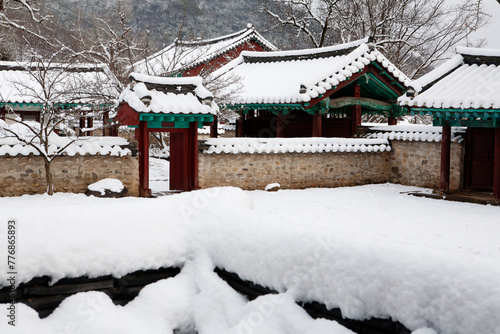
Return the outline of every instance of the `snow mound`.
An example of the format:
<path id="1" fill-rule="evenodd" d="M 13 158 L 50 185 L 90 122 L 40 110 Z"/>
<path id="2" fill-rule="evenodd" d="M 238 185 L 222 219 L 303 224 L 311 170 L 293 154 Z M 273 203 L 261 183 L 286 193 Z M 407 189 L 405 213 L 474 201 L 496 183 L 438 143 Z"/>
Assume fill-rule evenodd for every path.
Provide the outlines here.
<path id="1" fill-rule="evenodd" d="M 116 179 L 107 178 L 105 179 L 104 179 L 89 185 L 88 188 L 91 191 L 100 192 L 102 196 L 103 195 L 105 194 L 106 190 L 108 190 L 114 193 L 118 193 L 122 191 L 124 189 L 124 185 L 123 184 L 120 180 Z"/>

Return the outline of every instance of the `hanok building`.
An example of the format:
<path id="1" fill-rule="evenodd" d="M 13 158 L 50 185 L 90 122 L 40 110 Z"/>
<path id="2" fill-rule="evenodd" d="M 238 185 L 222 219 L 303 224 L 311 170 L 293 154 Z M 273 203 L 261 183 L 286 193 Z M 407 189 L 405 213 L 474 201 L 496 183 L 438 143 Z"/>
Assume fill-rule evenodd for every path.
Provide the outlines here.
<path id="1" fill-rule="evenodd" d="M 139 169 L 140 195 L 146 197 L 152 195 L 149 186 L 149 132 L 170 132 L 170 189 L 177 190 L 192 190 L 198 188 L 198 152 L 197 129 L 213 122 L 218 109 L 217 105 L 213 101 L 213 95 L 203 87 L 201 77 L 175 78 L 157 77 L 133 73 L 130 76 L 130 84 L 121 94 L 115 120 L 121 124 L 136 128 L 136 137 L 139 149 Z"/>
<path id="2" fill-rule="evenodd" d="M 175 42 L 158 52 L 138 62 L 133 65 L 133 71 L 139 73 L 151 75 L 172 76 L 197 76 L 210 73 L 226 64 L 239 56 L 242 51 L 265 51 L 276 50 L 276 47 L 259 34 L 255 29 L 253 25 L 249 24 L 246 29 L 224 36 L 212 39 L 189 41 L 176 40 Z"/>
<path id="3" fill-rule="evenodd" d="M 275 52 L 242 52 L 241 56 L 212 75 L 227 78 L 233 76 L 240 78 L 237 84 L 241 86 L 240 92 L 233 100 L 231 108 L 242 115 L 237 125 L 237 137 L 353 137 L 361 121 L 362 114 L 379 114 L 387 117 L 390 124 L 395 124 L 395 119 L 406 111 L 397 104 L 397 98 L 403 94 L 411 83 L 410 79 L 400 71 L 366 39 L 345 44 L 318 49 Z"/>
<path id="4" fill-rule="evenodd" d="M 93 128 L 95 112 L 111 108 L 119 94 L 117 78 L 103 65 L 89 64 L 25 63 L 9 61 L 2 61 L 0 65 L 0 117 L 8 122 L 17 116 L 23 121 L 41 121 L 41 112 L 48 103 L 51 108 L 66 110 L 78 108 L 79 124 L 75 124 L 76 127 L 85 128 Z M 107 111 L 103 111 L 105 122 L 106 122 Z M 98 119 L 102 120 L 100 114 Z"/>
<path id="5" fill-rule="evenodd" d="M 414 82 L 414 88 L 399 99 L 400 104 L 410 109 L 412 114 L 419 115 L 432 115 L 435 125 L 443 126 L 443 131 L 440 190 L 447 192 L 449 188 L 450 148 L 450 130 L 452 126 L 467 127 L 463 188 L 467 190 L 474 190 L 493 191 L 494 198 L 500 198 L 500 50 L 496 50 L 465 48 L 458 48 L 455 56 L 434 70 Z"/>

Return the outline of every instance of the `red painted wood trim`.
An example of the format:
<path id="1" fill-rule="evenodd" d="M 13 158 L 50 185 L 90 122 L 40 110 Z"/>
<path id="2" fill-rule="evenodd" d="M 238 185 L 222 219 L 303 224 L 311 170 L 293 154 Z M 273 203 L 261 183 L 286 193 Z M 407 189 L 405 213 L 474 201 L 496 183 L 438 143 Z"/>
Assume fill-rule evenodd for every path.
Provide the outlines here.
<path id="1" fill-rule="evenodd" d="M 311 99 L 308 106 L 304 106 L 304 109 L 309 109 L 318 103 L 322 101 L 330 96 L 337 91 L 348 85 L 366 73 L 367 73 L 368 69 L 371 66 L 366 66 L 362 71 L 354 74 L 347 80 L 342 82 L 337 85 L 335 89 L 332 89 L 328 91 L 321 97 Z"/>
<path id="2" fill-rule="evenodd" d="M 494 155 L 494 165 L 493 186 L 493 194 L 494 198 L 500 198 L 500 127 L 495 128 L 495 134 Z"/>
<path id="3" fill-rule="evenodd" d="M 368 71 L 375 76 L 381 81 L 396 94 L 399 96 L 403 95 L 403 90 L 397 86 L 391 83 L 391 80 L 385 76 L 380 74 L 380 70 L 374 66 L 370 65 L 368 66 L 369 70 Z M 394 81 L 399 82 L 398 80 L 391 75 L 391 73 L 386 70 L 385 70 L 389 76 L 390 75 L 393 79 Z"/>
<path id="4" fill-rule="evenodd" d="M 447 120 L 442 128 L 442 134 L 441 157 L 440 183 L 439 190 L 446 193 L 449 192 L 450 174 L 450 161 L 451 139 L 451 128 Z"/>
<path id="5" fill-rule="evenodd" d="M 322 135 L 322 115 L 318 114 L 314 114 L 313 117 L 313 123 L 312 121 L 313 126 L 312 133 L 312 137 L 321 137 Z"/>
<path id="6" fill-rule="evenodd" d="M 137 134 L 139 153 L 139 187 L 140 197 L 151 197 L 151 191 L 149 188 L 149 134 L 147 126 L 147 122 L 142 121 L 139 123 L 138 134 Z"/>
<path id="7" fill-rule="evenodd" d="M 120 104 L 117 109 L 117 115 L 114 119 L 116 123 L 117 121 L 120 125 L 137 126 L 139 125 L 140 116 L 138 112 L 137 112 L 132 108 L 126 102 L 121 104 Z"/>

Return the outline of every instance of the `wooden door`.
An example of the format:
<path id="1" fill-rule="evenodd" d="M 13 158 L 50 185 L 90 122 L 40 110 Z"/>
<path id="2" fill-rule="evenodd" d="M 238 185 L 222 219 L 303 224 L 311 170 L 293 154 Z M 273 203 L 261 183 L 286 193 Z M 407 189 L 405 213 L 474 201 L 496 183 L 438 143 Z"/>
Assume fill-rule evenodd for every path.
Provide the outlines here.
<path id="1" fill-rule="evenodd" d="M 467 148 L 470 152 L 467 152 L 468 158 L 469 171 L 465 171 L 469 178 L 469 188 L 472 190 L 492 191 L 493 185 L 494 153 L 494 139 L 495 131 L 494 129 L 480 128 L 469 128 L 467 136 L 468 142 Z"/>

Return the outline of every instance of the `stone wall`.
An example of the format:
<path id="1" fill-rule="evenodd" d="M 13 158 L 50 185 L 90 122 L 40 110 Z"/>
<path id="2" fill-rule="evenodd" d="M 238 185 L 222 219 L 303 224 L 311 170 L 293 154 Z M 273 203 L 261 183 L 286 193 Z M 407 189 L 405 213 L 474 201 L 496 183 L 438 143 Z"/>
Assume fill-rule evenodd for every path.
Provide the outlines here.
<path id="1" fill-rule="evenodd" d="M 354 153 L 307 153 L 235 154 L 229 153 L 215 154 L 199 153 L 199 184 L 201 188 L 205 188 L 217 186 L 234 186 L 249 190 L 258 189 L 264 189 L 267 184 L 278 182 L 283 189 L 301 189 L 311 187 L 336 187 L 388 182 L 435 189 L 439 188 L 441 142 L 413 141 L 403 141 L 395 140 L 391 142 L 392 151 L 388 152 Z M 451 150 L 451 162 L 450 191 L 462 189 L 464 144 L 452 143 Z"/>
<path id="2" fill-rule="evenodd" d="M 390 168 L 390 152 L 379 152 L 377 153 L 312 153 L 258 154 L 199 154 L 199 187 L 204 188 L 219 186 L 234 186 L 249 190 L 258 189 L 264 189 L 267 184 L 278 182 L 285 189 L 300 189 L 314 187 L 336 187 L 388 182 L 388 172 Z"/>
<path id="3" fill-rule="evenodd" d="M 129 155 L 124 157 L 93 155 L 78 155 L 74 156 L 64 156 L 58 157 L 50 164 L 56 192 L 62 192 L 85 193 L 88 185 L 105 178 L 112 178 L 119 179 L 129 191 L 131 196 L 138 196 L 139 183 L 138 168 L 138 158 Z M 46 192 L 45 168 L 42 157 L 31 155 L 26 156 L 18 155 L 16 156 L 0 156 L 0 196 L 19 196 L 25 194 L 40 194 Z"/>
<path id="4" fill-rule="evenodd" d="M 401 184 L 429 188 L 438 188 L 440 180 L 441 146 L 441 142 L 411 141 L 403 141 L 395 140 L 390 142 L 392 147 L 391 156 L 391 169 L 390 182 Z M 450 191 L 462 190 L 464 151 L 464 145 L 452 141 L 451 146 Z"/>

